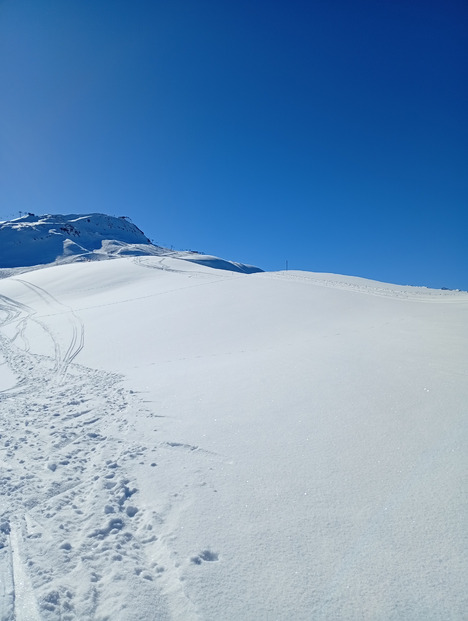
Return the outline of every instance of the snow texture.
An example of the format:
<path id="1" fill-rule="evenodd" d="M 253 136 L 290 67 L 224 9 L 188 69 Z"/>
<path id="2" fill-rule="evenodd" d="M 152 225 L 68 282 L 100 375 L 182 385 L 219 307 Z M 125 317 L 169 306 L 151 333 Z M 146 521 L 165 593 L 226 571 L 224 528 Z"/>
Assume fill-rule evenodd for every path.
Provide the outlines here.
<path id="1" fill-rule="evenodd" d="M 191 255 L 139 254 L 103 261 L 79 261 L 24 271 L 24 257 L 40 256 L 29 237 L 37 222 L 21 219 L 2 227 L 22 250 L 14 251 L 0 281 L 0 620 L 14 620 L 259 620 L 466 619 L 466 480 L 468 380 L 468 293 L 398 286 L 336 275 L 300 272 L 254 273 L 209 267 L 210 257 L 193 262 Z M 100 251 L 108 241 L 85 231 L 77 217 L 86 252 Z M 121 244 L 145 244 L 136 233 Z M 40 242 L 42 257 L 54 255 L 44 240 Z M 18 224 L 25 229 L 25 238 L 11 232 Z"/>

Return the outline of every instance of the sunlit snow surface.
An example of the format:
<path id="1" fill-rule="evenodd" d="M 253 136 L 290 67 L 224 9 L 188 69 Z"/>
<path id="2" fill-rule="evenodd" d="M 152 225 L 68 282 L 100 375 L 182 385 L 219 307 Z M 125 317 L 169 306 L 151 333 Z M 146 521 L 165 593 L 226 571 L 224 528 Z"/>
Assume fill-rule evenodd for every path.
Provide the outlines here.
<path id="1" fill-rule="evenodd" d="M 107 261 L 75 263 L 10 275 L 0 281 L 0 469 L 0 619 L 35 620 L 257 620 L 466 619 L 466 481 L 468 377 L 468 297 L 467 293 L 394 286 L 355 278 L 300 272 L 242 274 L 168 256 L 136 256 Z"/>

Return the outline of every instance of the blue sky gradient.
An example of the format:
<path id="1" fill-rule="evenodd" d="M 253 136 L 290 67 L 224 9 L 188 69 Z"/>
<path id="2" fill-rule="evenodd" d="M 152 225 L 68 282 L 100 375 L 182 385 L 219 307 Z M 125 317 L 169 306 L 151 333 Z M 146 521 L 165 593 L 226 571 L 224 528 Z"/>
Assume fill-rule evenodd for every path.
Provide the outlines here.
<path id="1" fill-rule="evenodd" d="M 154 242 L 180 249 L 192 248 L 271 270 L 289 268 L 357 275 L 395 283 L 468 289 L 468 6 L 464 0 L 319 1 L 113 0 L 0 0 L 0 219 L 16 218 L 21 210 L 39 213 L 82 213 L 93 211 L 129 216 Z"/>

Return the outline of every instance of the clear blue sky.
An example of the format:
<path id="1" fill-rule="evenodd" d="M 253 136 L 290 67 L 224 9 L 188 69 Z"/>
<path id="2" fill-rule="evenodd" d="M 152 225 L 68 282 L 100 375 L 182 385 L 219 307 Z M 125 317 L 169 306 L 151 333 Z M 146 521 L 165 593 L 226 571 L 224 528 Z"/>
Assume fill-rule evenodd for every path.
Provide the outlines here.
<path id="1" fill-rule="evenodd" d="M 128 216 L 156 242 L 180 249 L 190 248 L 274 270 L 288 268 L 351 274 L 397 283 L 468 289 L 468 5 L 465 0 L 66 0 L 0 0 L 0 219 L 17 218 L 19 210 L 40 213 L 84 213 L 90 210 Z"/>

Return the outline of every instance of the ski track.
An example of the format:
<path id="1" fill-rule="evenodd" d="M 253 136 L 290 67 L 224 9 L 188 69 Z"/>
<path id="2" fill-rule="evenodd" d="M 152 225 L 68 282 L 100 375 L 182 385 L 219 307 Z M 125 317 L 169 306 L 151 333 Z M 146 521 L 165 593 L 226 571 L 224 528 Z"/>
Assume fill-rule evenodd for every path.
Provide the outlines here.
<path id="1" fill-rule="evenodd" d="M 177 270 L 175 267 L 169 267 L 166 262 L 167 258 L 173 259 L 184 262 L 184 258 L 179 256 L 175 253 L 171 254 L 165 252 L 165 256 L 160 257 L 152 256 L 143 256 L 133 258 L 133 263 L 139 267 L 166 272 L 182 274 L 191 277 L 213 280 L 213 275 L 209 273 L 193 269 L 187 270 L 182 268 Z M 230 272 L 227 270 L 222 270 L 227 273 L 222 274 L 222 279 L 239 276 L 239 272 Z M 214 275 L 217 280 L 220 278 L 219 275 Z"/>
<path id="2" fill-rule="evenodd" d="M 134 264 L 140 267 L 151 269 L 155 269 L 167 272 L 179 273 L 183 273 L 183 270 L 177 270 L 173 268 L 168 267 L 166 263 L 164 257 L 160 258 L 158 257 L 156 261 L 154 256 L 150 257 L 135 257 L 133 260 Z M 200 271 L 195 273 L 200 274 Z M 176 257 L 170 257 L 173 258 L 178 258 Z"/>
<path id="3" fill-rule="evenodd" d="M 450 302 L 466 302 L 466 298 L 467 292 L 454 290 L 435 290 L 424 287 L 412 287 L 405 288 L 396 284 L 392 289 L 383 283 L 377 283 L 373 285 L 360 284 L 323 278 L 319 278 L 315 276 L 292 274 L 288 272 L 264 272 L 258 275 L 263 278 L 276 279 L 290 282 L 307 283 L 311 285 L 370 295 L 378 297 L 388 297 L 400 300 L 417 301 L 436 303 L 441 302 L 445 303 Z"/>
<path id="4" fill-rule="evenodd" d="M 1 431 L 0 436 L 0 621 L 142 619 L 198 619 L 197 611 L 185 594 L 180 577 L 180 561 L 176 562 L 170 548 L 171 536 L 187 495 L 175 493 L 160 500 L 167 507 L 162 515 L 140 502 L 137 482 L 128 475 L 135 463 L 149 466 L 156 454 L 183 449 L 188 460 L 204 459 L 203 449 L 176 442 L 137 443 L 128 440 L 136 416 L 156 418 L 133 392 L 122 387 L 122 378 L 114 374 L 88 368 L 73 362 L 84 345 L 84 327 L 78 316 L 43 289 L 26 281 L 17 279 L 37 296 L 52 314 L 65 313 L 68 323 L 67 337 L 56 335 L 43 316 L 40 320 L 33 309 L 4 296 L 0 296 L 0 352 L 18 381 L 13 388 L 0 392 Z M 31 323 L 41 327 L 55 343 L 53 357 L 35 353 L 24 335 Z"/>
<path id="5" fill-rule="evenodd" d="M 42 288 L 27 281 L 19 278 L 12 279 L 21 283 L 35 293 L 44 303 L 51 314 L 57 314 L 64 313 L 69 322 L 69 342 L 64 354 L 62 354 L 60 341 L 53 333 L 51 329 L 42 321 L 35 320 L 47 331 L 54 342 L 56 353 L 56 372 L 58 376 L 64 376 L 69 366 L 74 359 L 84 347 L 84 328 L 83 324 L 76 314 L 68 307 L 61 303 L 49 293 Z M 23 332 L 25 323 L 23 320 Z"/>

